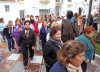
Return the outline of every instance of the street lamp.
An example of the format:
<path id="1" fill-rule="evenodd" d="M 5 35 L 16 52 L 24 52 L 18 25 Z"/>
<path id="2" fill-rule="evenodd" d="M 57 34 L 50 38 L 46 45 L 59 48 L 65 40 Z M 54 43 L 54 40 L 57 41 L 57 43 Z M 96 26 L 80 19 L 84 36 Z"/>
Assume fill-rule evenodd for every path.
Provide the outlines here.
<path id="1" fill-rule="evenodd" d="M 89 7 L 88 17 L 87 26 L 89 26 L 90 22 L 90 17 L 91 13 L 92 3 L 93 0 L 90 0 Z"/>

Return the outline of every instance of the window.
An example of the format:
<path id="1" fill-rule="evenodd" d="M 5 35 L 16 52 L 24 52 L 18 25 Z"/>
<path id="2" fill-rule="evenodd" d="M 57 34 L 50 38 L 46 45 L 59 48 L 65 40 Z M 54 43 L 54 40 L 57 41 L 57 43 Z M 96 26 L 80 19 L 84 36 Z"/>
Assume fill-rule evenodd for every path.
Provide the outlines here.
<path id="1" fill-rule="evenodd" d="M 63 0 L 56 0 L 56 2 L 63 2 Z"/>
<path id="2" fill-rule="evenodd" d="M 49 14 L 50 11 L 47 9 L 39 9 L 39 14 L 41 15 L 45 15 Z"/>
<path id="3" fill-rule="evenodd" d="M 9 5 L 5 5 L 5 11 L 8 12 L 10 11 Z"/>
<path id="4" fill-rule="evenodd" d="M 68 2 L 72 2 L 72 0 L 68 0 Z"/>
<path id="5" fill-rule="evenodd" d="M 17 0 L 18 2 L 21 1 L 25 1 L 23 0 Z"/>

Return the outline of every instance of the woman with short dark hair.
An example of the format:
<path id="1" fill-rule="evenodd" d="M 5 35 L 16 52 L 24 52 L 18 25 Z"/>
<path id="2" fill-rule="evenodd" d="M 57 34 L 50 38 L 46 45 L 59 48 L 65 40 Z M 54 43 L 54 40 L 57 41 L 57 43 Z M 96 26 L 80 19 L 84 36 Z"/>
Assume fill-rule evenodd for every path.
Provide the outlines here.
<path id="1" fill-rule="evenodd" d="M 46 72 L 49 72 L 50 69 L 57 60 L 57 55 L 56 54 L 59 49 L 61 49 L 62 45 L 60 38 L 61 38 L 61 26 L 57 25 L 59 26 L 55 25 L 57 26 L 52 27 L 50 31 L 50 39 L 45 43 L 43 51 L 43 57 L 45 61 L 46 65 Z"/>
<path id="2" fill-rule="evenodd" d="M 81 42 L 73 40 L 68 40 L 70 41 L 65 42 L 62 47 L 58 52 L 57 54 L 58 58 L 58 63 L 57 61 L 51 69 L 50 72 L 83 72 L 82 69 L 81 65 L 82 63 L 85 59 L 84 54 L 86 50 L 86 48 L 85 44 L 84 44 Z"/>

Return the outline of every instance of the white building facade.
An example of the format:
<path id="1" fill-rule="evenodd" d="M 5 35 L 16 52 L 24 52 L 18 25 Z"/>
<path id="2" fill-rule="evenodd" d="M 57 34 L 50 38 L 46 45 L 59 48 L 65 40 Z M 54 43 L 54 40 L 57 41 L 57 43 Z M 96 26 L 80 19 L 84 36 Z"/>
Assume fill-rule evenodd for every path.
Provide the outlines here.
<path id="1" fill-rule="evenodd" d="M 81 9 L 81 13 L 82 15 L 86 15 L 88 14 L 89 6 L 89 1 L 91 0 L 3 0 L 5 1 L 1 0 L 0 1 L 0 10 L 1 8 L 0 13 L 0 17 L 6 18 L 5 19 L 6 21 L 11 20 L 15 20 L 17 18 L 22 18 L 26 16 L 27 15 L 32 15 L 36 16 L 41 14 L 44 15 L 51 14 L 55 14 L 55 15 L 59 14 L 59 16 L 65 16 L 67 12 L 68 11 L 70 10 L 74 12 L 72 13 L 79 13 L 79 8 Z M 92 14 L 97 13 L 98 0 L 93 0 L 92 10 L 91 12 Z M 6 8 L 8 8 L 8 11 L 6 11 Z"/>
<path id="2" fill-rule="evenodd" d="M 79 7 L 82 11 L 81 14 L 83 15 L 87 15 L 88 14 L 89 6 L 89 1 L 91 0 L 24 0 L 25 14 L 25 15 L 29 14 L 30 15 L 31 14 L 36 16 L 37 15 L 43 14 L 44 15 L 49 13 L 53 14 L 57 14 L 55 15 L 59 14 L 59 16 L 65 16 L 68 10 L 69 11 L 70 10 L 74 12 L 75 13 L 79 13 Z M 91 14 L 93 14 L 97 12 L 98 0 L 93 0 L 92 9 Z"/>
<path id="3" fill-rule="evenodd" d="M 18 5 L 16 1 L 11 1 L 7 0 L 9 1 L 5 0 L 4 1 L 0 1 L 0 18 L 3 17 L 5 21 L 5 23 L 8 23 L 9 20 L 15 21 L 14 20 L 19 17 L 19 12 Z"/>

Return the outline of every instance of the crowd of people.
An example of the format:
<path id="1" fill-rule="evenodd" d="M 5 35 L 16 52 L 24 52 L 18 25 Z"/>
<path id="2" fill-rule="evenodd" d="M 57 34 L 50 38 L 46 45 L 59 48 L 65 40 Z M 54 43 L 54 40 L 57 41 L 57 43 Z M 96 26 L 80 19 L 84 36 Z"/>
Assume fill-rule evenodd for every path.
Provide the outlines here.
<path id="1" fill-rule="evenodd" d="M 92 38 L 94 34 L 95 30 L 97 30 L 98 16 L 99 15 L 95 14 L 94 17 L 90 16 L 91 17 L 89 26 L 87 26 L 85 27 L 87 20 L 85 15 L 78 15 L 76 12 L 74 15 L 72 11 L 68 11 L 66 15 L 66 17 L 62 16 L 61 17 L 53 15 L 49 15 L 45 18 L 43 15 L 35 16 L 35 19 L 33 15 L 28 15 L 20 20 L 21 19 L 17 18 L 16 17 L 15 26 L 11 20 L 9 21 L 6 27 L 3 26 L 4 20 L 3 18 L 0 18 L 0 35 L 2 36 L 3 40 L 7 40 L 8 46 L 8 50 L 10 51 L 17 48 L 19 49 L 18 52 L 21 52 L 23 55 L 23 64 L 25 69 L 27 69 L 28 63 L 28 49 L 30 53 L 30 60 L 33 60 L 35 48 L 37 52 L 38 51 L 42 50 L 45 63 L 46 67 L 46 72 L 86 72 L 87 68 L 87 63 L 91 63 L 91 62 L 95 57 L 95 44 Z"/>

